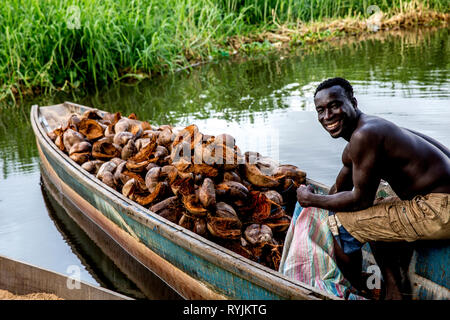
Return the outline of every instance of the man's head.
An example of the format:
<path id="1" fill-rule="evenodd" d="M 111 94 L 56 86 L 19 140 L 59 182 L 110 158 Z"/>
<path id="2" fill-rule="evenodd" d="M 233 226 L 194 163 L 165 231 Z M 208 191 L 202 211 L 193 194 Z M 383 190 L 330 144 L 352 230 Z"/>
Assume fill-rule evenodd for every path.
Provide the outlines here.
<path id="1" fill-rule="evenodd" d="M 330 134 L 334 138 L 343 137 L 347 139 L 350 136 L 354 129 L 360 112 L 357 107 L 357 101 L 353 94 L 353 89 L 349 82 L 342 78 L 334 78 L 323 81 L 317 88 L 314 95 L 314 101 L 318 115 L 318 120 L 322 125 Z"/>

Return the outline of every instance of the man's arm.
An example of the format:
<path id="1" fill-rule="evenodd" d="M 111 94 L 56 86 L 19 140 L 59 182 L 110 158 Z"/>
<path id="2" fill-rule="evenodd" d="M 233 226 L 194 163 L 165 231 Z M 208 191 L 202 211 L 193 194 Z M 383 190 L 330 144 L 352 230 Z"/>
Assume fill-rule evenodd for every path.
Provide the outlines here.
<path id="1" fill-rule="evenodd" d="M 381 180 L 378 173 L 376 165 L 379 155 L 377 148 L 380 144 L 380 136 L 371 132 L 357 132 L 352 139 L 349 151 L 349 156 L 352 162 L 352 180 L 354 184 L 353 190 L 349 191 L 343 191 L 330 195 L 320 195 L 311 193 L 305 186 L 301 186 L 297 191 L 297 197 L 300 204 L 304 207 L 318 207 L 337 212 L 340 211 L 355 211 L 364 209 L 372 205 L 375 197 L 376 191 Z"/>

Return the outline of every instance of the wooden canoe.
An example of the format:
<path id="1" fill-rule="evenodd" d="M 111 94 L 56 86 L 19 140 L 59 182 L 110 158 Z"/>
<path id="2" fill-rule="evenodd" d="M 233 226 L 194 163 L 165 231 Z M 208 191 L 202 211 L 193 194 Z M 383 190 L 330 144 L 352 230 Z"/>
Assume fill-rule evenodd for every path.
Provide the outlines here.
<path id="1" fill-rule="evenodd" d="M 84 170 L 59 149 L 46 134 L 60 124 L 55 119 L 67 119 L 70 114 L 76 113 L 80 114 L 91 108 L 67 102 L 58 105 L 41 107 L 34 105 L 31 111 L 31 122 L 36 138 L 44 181 L 59 202 L 78 209 L 76 213 L 71 216 L 95 242 L 99 232 L 110 242 L 105 252 L 113 261 L 117 261 L 118 247 L 135 263 L 130 269 L 130 263 L 123 259 L 117 262 L 120 269 L 132 279 L 141 290 L 149 296 L 155 285 L 154 274 L 184 299 L 294 299 L 321 300 L 338 298 L 318 289 L 291 279 L 276 271 L 263 266 L 227 249 L 165 219 L 125 197 L 120 193 L 106 185 Z M 414 285 L 415 295 L 420 298 L 420 292 L 428 298 L 436 298 L 449 297 L 449 288 L 445 287 L 446 275 L 425 283 L 417 271 L 426 263 L 416 251 L 409 271 L 417 280 Z M 315 181 L 308 179 L 308 183 L 314 186 L 318 193 L 328 193 L 328 187 Z M 375 264 L 369 248 L 365 246 L 365 265 Z M 437 254 L 438 261 L 449 251 L 448 243 L 442 252 Z"/>
<path id="2" fill-rule="evenodd" d="M 15 295 L 25 295 L 35 293 L 42 293 L 53 294 L 60 298 L 67 300 L 130 300 L 130 298 L 110 290 L 81 281 L 74 282 L 75 280 L 65 275 L 19 261 L 0 255 L 0 289 L 5 290 Z"/>
<path id="3" fill-rule="evenodd" d="M 71 201 L 74 206 L 79 208 L 81 213 L 96 225 L 98 229 L 105 233 L 148 271 L 154 273 L 182 297 L 187 299 L 336 299 L 336 297 L 305 284 L 294 281 L 277 272 L 241 256 L 161 217 L 127 198 L 120 193 L 106 185 L 87 172 L 57 148 L 46 134 L 59 124 L 54 119 L 66 119 L 70 113 L 83 113 L 88 107 L 66 102 L 59 105 L 43 107 L 33 106 L 31 112 L 31 122 L 35 134 L 40 157 L 42 170 L 60 194 Z"/>

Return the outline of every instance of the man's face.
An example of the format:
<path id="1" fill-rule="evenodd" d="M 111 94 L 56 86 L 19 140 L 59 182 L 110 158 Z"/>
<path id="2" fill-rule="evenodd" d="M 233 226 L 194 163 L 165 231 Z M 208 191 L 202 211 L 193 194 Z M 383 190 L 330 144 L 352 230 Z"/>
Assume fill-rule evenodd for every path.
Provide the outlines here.
<path id="1" fill-rule="evenodd" d="M 341 86 L 337 85 L 332 87 L 321 90 L 315 96 L 314 101 L 318 115 L 318 120 L 322 125 L 330 134 L 334 138 L 342 137 L 348 130 L 350 125 L 353 123 L 357 116 L 356 107 L 356 99 L 352 102 L 347 96 L 344 89 Z"/>

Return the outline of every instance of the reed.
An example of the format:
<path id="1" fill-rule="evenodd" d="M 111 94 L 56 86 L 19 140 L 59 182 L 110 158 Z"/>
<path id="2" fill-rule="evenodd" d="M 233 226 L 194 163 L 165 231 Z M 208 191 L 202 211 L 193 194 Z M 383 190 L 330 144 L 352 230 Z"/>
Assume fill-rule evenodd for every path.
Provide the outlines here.
<path id="1" fill-rule="evenodd" d="M 281 24 L 294 25 L 300 22 L 319 21 L 323 19 L 367 15 L 368 1 L 344 0 L 220 0 L 104 0 L 100 1 L 88 0 L 12 0 L 4 1 L 0 7 L 0 101 L 14 104 L 24 96 L 30 96 L 58 90 L 66 90 L 98 88 L 115 81 L 131 79 L 142 79 L 188 66 L 193 63 L 231 54 L 230 39 L 256 34 L 275 29 Z M 407 1 L 403 0 L 373 0 L 369 3 L 378 5 L 385 12 L 402 11 L 405 6 L 412 3 L 443 12 L 448 11 L 448 0 Z M 265 50 L 264 46 L 258 45 L 254 49 Z"/>

